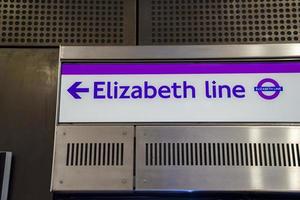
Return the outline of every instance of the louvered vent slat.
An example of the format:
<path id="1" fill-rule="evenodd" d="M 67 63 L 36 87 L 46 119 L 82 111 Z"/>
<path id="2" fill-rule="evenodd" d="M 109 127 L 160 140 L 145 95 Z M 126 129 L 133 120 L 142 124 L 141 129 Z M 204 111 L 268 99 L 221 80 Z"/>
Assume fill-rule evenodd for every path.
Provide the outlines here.
<path id="1" fill-rule="evenodd" d="M 122 166 L 123 164 L 124 144 L 122 143 L 67 143 L 66 148 L 67 148 L 66 155 L 66 166 Z"/>
<path id="2" fill-rule="evenodd" d="M 300 155 L 299 144 L 289 143 L 211 143 L 145 143 L 145 166 L 171 166 L 169 165 L 177 166 L 254 166 L 277 167 L 283 166 L 288 167 L 300 167 Z M 72 160 L 72 152 L 73 144 L 70 151 Z M 70 148 L 69 144 L 67 148 Z"/>

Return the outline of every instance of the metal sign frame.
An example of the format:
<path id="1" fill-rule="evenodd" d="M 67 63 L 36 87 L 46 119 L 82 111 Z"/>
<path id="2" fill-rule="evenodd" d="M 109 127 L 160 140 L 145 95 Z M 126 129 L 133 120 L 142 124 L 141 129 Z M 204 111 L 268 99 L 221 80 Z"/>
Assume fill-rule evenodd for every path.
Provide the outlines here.
<path id="1" fill-rule="evenodd" d="M 60 91 L 61 63 L 68 61 L 69 62 L 95 62 L 99 61 L 106 62 L 143 62 L 158 61 L 162 62 L 179 61 L 211 61 L 209 62 L 218 61 L 216 62 L 225 61 L 278 61 L 297 60 L 300 56 L 300 44 L 263 44 L 261 45 L 203 45 L 199 46 L 195 45 L 185 46 L 103 46 L 60 46 L 59 60 L 58 81 L 57 92 L 56 125 L 63 124 L 71 124 L 69 123 L 59 123 Z M 231 122 L 173 122 L 161 122 L 164 124 L 168 123 L 175 124 L 216 124 L 231 124 Z M 148 122 L 98 122 L 95 124 L 142 124 L 160 124 L 162 123 Z M 298 124 L 296 123 L 278 122 L 281 124 Z M 265 124 L 258 122 L 252 122 L 250 124 Z M 266 122 L 269 124 L 277 124 L 279 123 Z M 243 124 L 249 124 L 244 122 L 237 122 Z M 83 123 L 87 125 L 91 123 Z"/>
<path id="2" fill-rule="evenodd" d="M 125 130 L 130 126 L 133 130 L 133 137 L 132 141 L 133 149 L 132 157 L 133 163 L 132 167 L 133 177 L 132 190 L 145 190 L 150 191 L 154 188 L 149 187 L 143 182 L 142 177 L 137 177 L 136 171 L 136 167 L 141 165 L 136 158 L 142 154 L 137 154 L 137 145 L 147 141 L 140 135 L 145 134 L 142 130 L 142 126 L 152 127 L 161 126 L 163 131 L 173 126 L 181 127 L 187 129 L 192 126 L 197 126 L 199 129 L 199 138 L 204 127 L 212 131 L 216 130 L 221 127 L 229 131 L 232 127 L 241 128 L 240 134 L 244 134 L 243 138 L 254 129 L 261 131 L 267 127 L 271 129 L 275 126 L 279 128 L 282 134 L 288 133 L 285 137 L 290 137 L 289 129 L 294 128 L 298 130 L 300 123 L 290 123 L 282 122 L 278 123 L 268 122 L 240 122 L 236 123 L 232 122 L 198 122 L 184 123 L 180 122 L 158 123 L 149 122 L 109 123 L 104 122 L 90 123 L 59 123 L 60 84 L 61 70 L 60 66 L 64 62 L 97 62 L 101 61 L 106 62 L 149 62 L 158 61 L 162 62 L 179 61 L 276 61 L 299 60 L 300 56 L 300 44 L 267 44 L 259 45 L 213 45 L 191 46 L 112 46 L 108 47 L 102 46 L 60 46 L 57 93 L 56 128 L 54 152 L 53 157 L 55 162 L 57 154 L 61 154 L 63 150 L 59 146 L 60 130 L 71 127 L 78 130 L 86 127 L 86 130 L 93 126 L 107 129 L 118 126 L 120 131 Z M 54 189 L 54 175 L 58 173 L 55 166 L 61 166 L 61 163 L 57 163 L 53 162 L 52 181 L 51 189 L 54 191 L 83 191 L 80 185 L 73 185 L 71 189 L 67 187 L 62 187 L 58 184 Z M 96 192 L 101 192 L 109 190 L 109 185 L 104 188 L 99 187 Z M 155 188 L 155 190 L 173 190 L 167 185 L 161 188 Z M 263 188 L 248 187 L 243 189 L 253 191 L 260 190 Z M 99 135 L 99 140 L 108 138 L 104 135 Z M 84 188 L 84 191 L 91 191 L 95 192 L 94 189 Z M 181 137 L 180 131 L 175 134 Z M 158 143 L 166 142 L 159 139 Z M 282 171 L 294 172 L 289 169 Z M 226 138 L 220 134 L 220 138 Z M 284 191 L 290 191 L 286 187 Z M 237 142 L 248 142 L 243 140 Z M 193 189 L 193 187 L 188 187 L 187 189 Z M 270 187 L 267 189 L 271 190 L 274 188 Z M 253 167 L 254 172 L 257 167 Z M 174 187 L 177 191 L 178 187 Z M 89 141 L 89 138 L 84 139 Z M 214 173 L 212 169 L 211 173 Z"/>

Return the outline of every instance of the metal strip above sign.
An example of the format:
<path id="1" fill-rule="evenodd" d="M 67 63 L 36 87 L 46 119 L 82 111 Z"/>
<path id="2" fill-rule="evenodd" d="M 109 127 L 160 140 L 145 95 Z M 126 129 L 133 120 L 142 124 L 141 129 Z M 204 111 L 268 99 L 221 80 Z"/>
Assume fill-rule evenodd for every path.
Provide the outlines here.
<path id="1" fill-rule="evenodd" d="M 175 62 L 162 63 L 157 62 L 123 63 L 74 63 L 63 62 L 61 68 L 60 94 L 59 123 L 104 122 L 300 122 L 300 113 L 295 109 L 300 101 L 300 94 L 296 94 L 300 89 L 300 62 L 296 61 L 252 62 L 186 62 L 181 61 Z"/>

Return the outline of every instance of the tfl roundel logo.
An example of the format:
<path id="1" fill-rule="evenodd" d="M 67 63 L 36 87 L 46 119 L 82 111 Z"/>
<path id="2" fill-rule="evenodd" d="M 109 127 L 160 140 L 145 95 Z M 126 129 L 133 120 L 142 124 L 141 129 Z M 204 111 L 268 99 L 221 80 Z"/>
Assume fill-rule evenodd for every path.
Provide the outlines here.
<path id="1" fill-rule="evenodd" d="M 266 78 L 262 80 L 261 80 L 258 84 L 254 89 L 262 98 L 268 100 L 272 100 L 278 97 L 280 93 L 281 92 L 283 91 L 283 87 L 279 85 L 279 83 L 275 80 L 270 78 Z"/>

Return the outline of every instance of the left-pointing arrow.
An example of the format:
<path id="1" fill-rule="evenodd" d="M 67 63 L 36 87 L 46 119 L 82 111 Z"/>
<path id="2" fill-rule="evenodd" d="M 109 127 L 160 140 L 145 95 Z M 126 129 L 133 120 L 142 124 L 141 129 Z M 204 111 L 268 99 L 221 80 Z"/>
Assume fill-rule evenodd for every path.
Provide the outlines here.
<path id="1" fill-rule="evenodd" d="M 81 96 L 78 95 L 78 93 L 85 93 L 89 92 L 89 88 L 78 88 L 78 86 L 83 82 L 75 82 L 67 91 L 76 99 L 81 99 Z"/>

